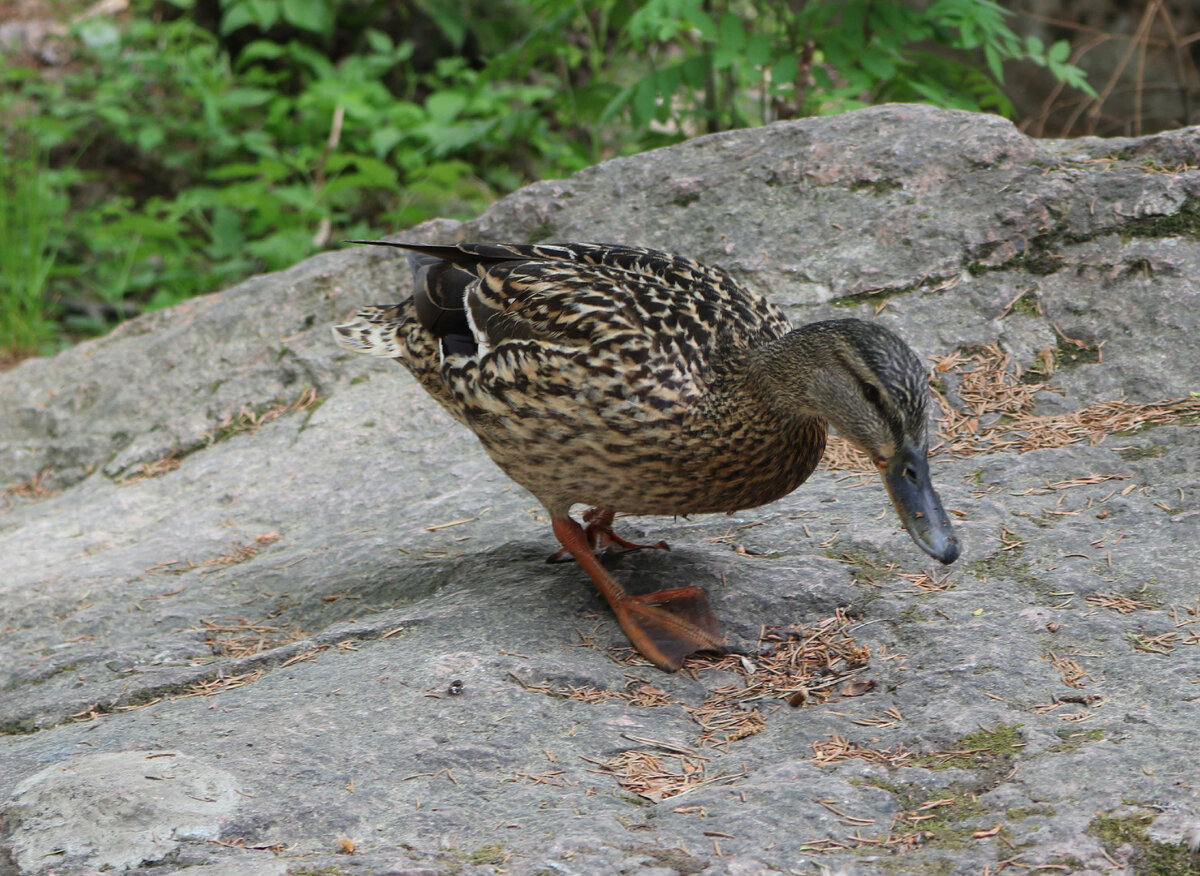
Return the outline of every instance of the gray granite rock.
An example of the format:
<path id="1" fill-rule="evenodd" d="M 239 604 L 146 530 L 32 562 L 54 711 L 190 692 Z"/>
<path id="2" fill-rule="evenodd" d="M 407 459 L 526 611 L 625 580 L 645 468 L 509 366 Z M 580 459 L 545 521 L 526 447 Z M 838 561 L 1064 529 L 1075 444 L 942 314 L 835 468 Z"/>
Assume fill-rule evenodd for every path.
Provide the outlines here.
<path id="1" fill-rule="evenodd" d="M 37 873 L 58 868 L 59 861 L 82 860 L 103 869 L 128 870 L 139 866 L 144 861 L 161 861 L 185 843 L 216 839 L 241 802 L 233 775 L 175 752 L 114 751 L 83 755 L 50 765 L 16 785 L 5 815 L 12 826 L 12 851 L 20 872 Z"/>
<path id="2" fill-rule="evenodd" d="M 1200 433 L 1194 418 L 1058 448 L 934 456 L 935 479 L 965 543 L 960 562 L 934 571 L 895 523 L 879 483 L 826 469 L 784 501 L 728 517 L 623 520 L 634 536 L 668 540 L 674 549 L 616 558 L 614 572 L 636 590 L 687 582 L 705 585 L 732 641 L 752 650 L 764 624 L 801 629 L 846 611 L 845 633 L 870 654 L 855 677 L 875 684 L 790 709 L 780 698 L 759 701 L 760 732 L 708 746 L 691 712 L 722 685 L 745 683 L 732 666 L 668 675 L 619 658 L 622 635 L 578 568 L 542 562 L 557 547 L 539 509 L 395 364 L 348 356 L 330 342 L 329 325 L 361 305 L 407 294 L 406 264 L 390 252 L 347 249 L 126 324 L 108 336 L 0 375 L 0 589 L 0 874 L 76 874 L 112 869 L 187 874 L 559 874 L 978 873 L 1053 865 L 1062 873 L 1138 872 L 1149 851 L 1186 866 L 1200 818 L 1200 585 Z M 996 345 L 1027 373 L 1047 356 L 1058 363 L 1035 412 L 1062 415 L 1104 401 L 1155 402 L 1200 392 L 1199 128 L 1135 140 L 1031 141 L 1000 118 L 904 105 L 706 137 L 522 189 L 471 222 L 433 221 L 405 235 L 416 240 L 599 240 L 661 247 L 721 265 L 780 302 L 797 322 L 847 314 L 880 319 L 930 357 Z M 604 768 L 631 751 L 693 769 L 684 793 L 654 802 Z M 622 693 L 656 687 L 665 705 L 634 705 Z"/>

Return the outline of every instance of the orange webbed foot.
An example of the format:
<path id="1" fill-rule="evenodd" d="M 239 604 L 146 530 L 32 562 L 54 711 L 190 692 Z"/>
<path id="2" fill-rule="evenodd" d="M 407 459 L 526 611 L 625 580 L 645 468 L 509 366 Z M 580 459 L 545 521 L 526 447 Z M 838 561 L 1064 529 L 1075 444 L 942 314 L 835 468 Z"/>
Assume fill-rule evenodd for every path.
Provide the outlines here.
<path id="1" fill-rule="evenodd" d="M 659 668 L 670 672 L 679 669 L 684 659 L 691 654 L 704 651 L 720 653 L 726 651 L 722 633 L 703 590 L 695 586 L 661 590 L 641 595 L 630 595 L 615 612 L 619 623 L 636 649 Z"/>
<path id="2" fill-rule="evenodd" d="M 662 590 L 643 595 L 630 595 L 600 563 L 582 527 L 569 517 L 553 519 L 554 530 L 564 549 L 583 567 L 612 608 L 619 624 L 635 649 L 657 667 L 668 672 L 678 670 L 687 656 L 702 651 L 725 652 L 725 646 L 719 627 L 702 588 L 692 586 Z"/>

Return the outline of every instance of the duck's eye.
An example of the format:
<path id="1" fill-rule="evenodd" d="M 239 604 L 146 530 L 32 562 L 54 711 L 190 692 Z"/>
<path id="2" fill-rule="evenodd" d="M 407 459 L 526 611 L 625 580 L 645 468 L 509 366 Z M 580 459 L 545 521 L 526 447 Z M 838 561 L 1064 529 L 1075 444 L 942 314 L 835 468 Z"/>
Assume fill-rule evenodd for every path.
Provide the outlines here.
<path id="1" fill-rule="evenodd" d="M 864 383 L 863 388 L 863 393 L 867 401 L 874 405 L 878 405 L 881 401 L 881 394 L 879 390 L 874 384 Z"/>

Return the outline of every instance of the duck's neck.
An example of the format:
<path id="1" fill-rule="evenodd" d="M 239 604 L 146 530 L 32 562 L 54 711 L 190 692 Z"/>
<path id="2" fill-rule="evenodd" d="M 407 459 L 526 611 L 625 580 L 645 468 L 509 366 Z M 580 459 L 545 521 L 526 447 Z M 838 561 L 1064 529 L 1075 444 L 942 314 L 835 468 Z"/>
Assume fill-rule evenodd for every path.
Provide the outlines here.
<path id="1" fill-rule="evenodd" d="M 793 330 L 781 337 L 752 350 L 748 357 L 748 379 L 764 405 L 781 422 L 798 419 L 827 419 L 829 413 L 819 391 L 832 357 L 836 356 L 837 332 L 828 330 L 829 323 L 813 323 Z"/>

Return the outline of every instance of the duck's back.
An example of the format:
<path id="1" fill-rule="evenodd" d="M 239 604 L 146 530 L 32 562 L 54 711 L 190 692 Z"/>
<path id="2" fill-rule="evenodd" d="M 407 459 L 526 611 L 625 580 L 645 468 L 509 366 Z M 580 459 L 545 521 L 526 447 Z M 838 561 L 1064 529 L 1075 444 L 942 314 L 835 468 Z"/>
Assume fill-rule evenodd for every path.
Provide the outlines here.
<path id="1" fill-rule="evenodd" d="M 369 308 L 341 332 L 347 346 L 379 346 L 379 336 L 392 340 L 375 354 L 397 356 L 448 411 L 474 430 L 500 467 L 552 508 L 580 502 L 636 513 L 679 514 L 742 508 L 767 502 L 795 488 L 816 464 L 824 444 L 824 424 L 809 423 L 797 435 L 780 435 L 781 424 L 766 421 L 743 380 L 745 352 L 784 335 L 790 326 L 779 309 L 722 270 L 658 251 L 590 244 L 539 246 L 466 244 L 446 247 L 413 246 L 414 298 L 392 308 Z"/>

